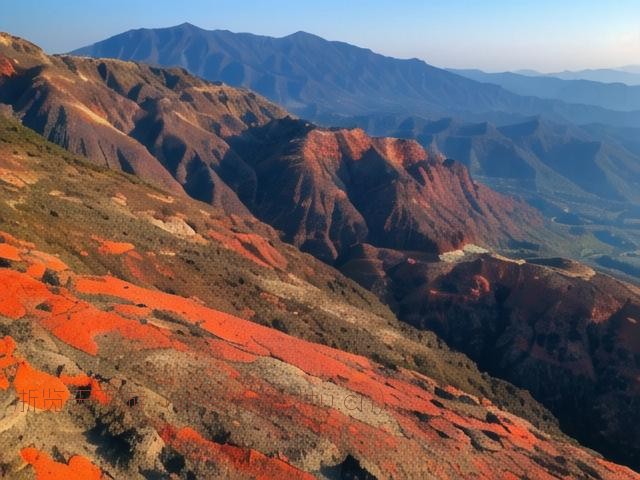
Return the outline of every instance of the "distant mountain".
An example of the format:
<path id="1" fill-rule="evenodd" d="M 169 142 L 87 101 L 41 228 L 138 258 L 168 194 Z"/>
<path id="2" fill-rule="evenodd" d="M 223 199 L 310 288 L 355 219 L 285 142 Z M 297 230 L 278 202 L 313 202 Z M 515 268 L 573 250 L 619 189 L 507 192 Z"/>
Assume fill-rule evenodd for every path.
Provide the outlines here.
<path id="1" fill-rule="evenodd" d="M 640 109 L 640 86 L 629 86 L 622 83 L 603 83 L 586 80 L 565 80 L 548 76 L 530 76 L 507 72 L 501 73 L 488 73 L 478 70 L 449 70 L 455 73 L 477 81 L 498 85 L 514 93 L 521 95 L 560 100 L 565 102 L 597 106 L 612 110 L 631 111 Z"/>
<path id="2" fill-rule="evenodd" d="M 637 66 L 630 66 L 617 69 L 590 69 L 578 71 L 565 71 L 547 74 L 549 76 L 567 80 L 586 80 L 607 83 L 621 83 L 632 86 L 640 85 L 640 68 Z"/>
<path id="3" fill-rule="evenodd" d="M 87 47 L 76 50 L 72 54 L 140 61 L 161 66 L 180 66 L 204 78 L 250 88 L 301 116 L 317 121 L 329 114 L 349 116 L 376 113 L 407 113 L 430 118 L 446 115 L 505 115 L 512 121 L 533 115 L 544 115 L 554 120 L 581 123 L 597 122 L 625 126 L 640 126 L 640 112 L 617 112 L 591 106 L 567 104 L 563 102 L 516 95 L 500 87 L 480 83 L 429 65 L 419 59 L 403 60 L 383 56 L 345 43 L 329 41 L 301 31 L 281 39 L 219 30 L 209 31 L 187 24 L 169 28 L 132 30 Z"/>

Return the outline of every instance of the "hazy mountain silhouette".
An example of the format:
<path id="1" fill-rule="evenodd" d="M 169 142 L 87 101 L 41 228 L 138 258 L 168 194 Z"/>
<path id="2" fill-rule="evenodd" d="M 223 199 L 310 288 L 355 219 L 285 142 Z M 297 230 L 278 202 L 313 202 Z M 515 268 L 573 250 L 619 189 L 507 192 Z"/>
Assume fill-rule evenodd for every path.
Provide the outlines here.
<path id="1" fill-rule="evenodd" d="M 636 66 L 628 66 L 615 69 L 589 69 L 577 71 L 565 71 L 548 74 L 550 76 L 567 80 L 574 80 L 579 79 L 588 80 L 606 83 L 623 83 L 629 85 L 640 85 L 640 67 Z"/>
<path id="2" fill-rule="evenodd" d="M 640 85 L 630 86 L 623 83 L 608 83 L 579 79 L 574 80 L 564 79 L 548 76 L 535 76 L 521 75 L 509 72 L 497 73 L 488 73 L 478 70 L 449 70 L 471 79 L 500 86 L 516 94 L 559 100 L 569 103 L 574 103 L 597 106 L 612 110 L 631 111 L 640 109 Z"/>
<path id="3" fill-rule="evenodd" d="M 221 30 L 207 31 L 187 23 L 169 28 L 132 30 L 77 50 L 72 54 L 140 61 L 163 66 L 181 66 L 193 73 L 210 80 L 219 80 L 234 86 L 248 87 L 279 103 L 294 113 L 318 121 L 329 112 L 344 115 L 359 115 L 384 112 L 389 113 L 406 112 L 422 116 L 460 115 L 498 113 L 521 117 L 541 114 L 558 121 L 581 123 L 601 122 L 615 125 L 640 126 L 640 112 L 616 112 L 597 107 L 572 104 L 517 95 L 497 86 L 480 83 L 432 66 L 418 59 L 402 60 L 384 56 L 343 42 L 330 41 L 301 31 L 282 38 L 275 38 Z"/>

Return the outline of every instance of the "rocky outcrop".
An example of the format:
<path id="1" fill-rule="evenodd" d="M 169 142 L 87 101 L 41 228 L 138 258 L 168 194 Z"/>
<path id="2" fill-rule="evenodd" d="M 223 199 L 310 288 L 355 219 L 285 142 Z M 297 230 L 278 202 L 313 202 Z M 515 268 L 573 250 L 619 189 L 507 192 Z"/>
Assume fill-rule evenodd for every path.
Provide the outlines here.
<path id="1" fill-rule="evenodd" d="M 254 184 L 236 187 L 241 199 L 259 218 L 284 232 L 287 240 L 331 264 L 351 247 L 360 243 L 368 243 L 380 247 L 436 253 L 459 248 L 468 243 L 508 246 L 511 241 L 525 239 L 535 229 L 542 230 L 542 220 L 534 210 L 522 202 L 496 193 L 471 179 L 466 168 L 454 161 L 427 154 L 417 142 L 392 138 L 371 138 L 361 130 L 324 130 L 298 120 L 283 119 L 249 131 L 233 143 L 236 150 L 255 172 Z"/>

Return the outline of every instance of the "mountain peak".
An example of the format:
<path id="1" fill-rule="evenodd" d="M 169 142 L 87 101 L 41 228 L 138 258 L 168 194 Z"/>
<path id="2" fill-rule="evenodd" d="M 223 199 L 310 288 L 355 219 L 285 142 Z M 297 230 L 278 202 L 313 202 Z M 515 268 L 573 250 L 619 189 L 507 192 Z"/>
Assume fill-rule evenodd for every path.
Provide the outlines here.
<path id="1" fill-rule="evenodd" d="M 305 39 L 312 40 L 324 40 L 323 38 L 311 33 L 300 30 L 284 37 L 285 38 L 287 38 L 299 40 Z"/>
<path id="2" fill-rule="evenodd" d="M 189 22 L 182 22 L 184 23 L 178 25 L 174 27 L 170 27 L 168 28 L 183 30 L 203 30 L 203 29 Z"/>

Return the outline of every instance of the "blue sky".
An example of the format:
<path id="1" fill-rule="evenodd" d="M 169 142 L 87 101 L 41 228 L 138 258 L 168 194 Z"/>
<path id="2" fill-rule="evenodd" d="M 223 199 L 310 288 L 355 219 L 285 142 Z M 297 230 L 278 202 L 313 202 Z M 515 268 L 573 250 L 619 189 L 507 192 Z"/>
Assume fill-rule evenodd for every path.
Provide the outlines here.
<path id="1" fill-rule="evenodd" d="M 334 40 L 342 40 L 386 54 L 403 58 L 418 57 L 438 66 L 462 68 L 480 68 L 492 71 L 527 68 L 549 71 L 640 64 L 640 0 L 328 0 L 73 0 L 4 0 L 0 17 L 0 29 L 29 39 L 52 53 L 64 52 L 133 28 L 177 25 L 186 21 L 207 29 L 219 28 L 277 36 L 303 30 Z"/>

